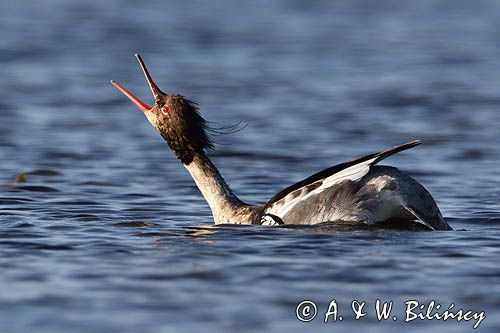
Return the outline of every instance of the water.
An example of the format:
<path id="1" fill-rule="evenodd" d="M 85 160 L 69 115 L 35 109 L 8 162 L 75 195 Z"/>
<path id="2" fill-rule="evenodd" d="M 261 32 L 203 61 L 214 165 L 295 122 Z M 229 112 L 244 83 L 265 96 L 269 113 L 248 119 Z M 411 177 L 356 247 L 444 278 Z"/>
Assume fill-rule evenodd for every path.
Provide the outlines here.
<path id="1" fill-rule="evenodd" d="M 495 1 L 374 1 L 296 1 L 209 2 L 55 1 L 3 1 L 0 24 L 0 234 L 0 327 L 2 332 L 171 332 L 271 331 L 278 332 L 367 330 L 371 332 L 471 331 L 474 321 L 403 321 L 405 300 L 435 301 L 487 314 L 479 331 L 496 333 L 500 327 L 500 270 L 498 263 L 500 251 L 500 181 L 498 133 L 500 122 L 499 3 Z M 108 83 L 113 78 L 149 103 L 152 99 L 132 53 L 140 51 L 162 90 L 181 93 L 198 102 L 205 117 L 216 124 L 249 123 L 243 132 L 216 138 L 221 143 L 211 156 L 235 191 L 247 202 L 263 202 L 284 187 L 330 165 L 414 139 L 423 139 L 424 145 L 391 158 L 386 162 L 409 172 L 433 193 L 447 220 L 457 232 L 431 232 L 392 230 L 356 230 L 333 227 L 299 228 L 267 228 L 252 226 L 213 226 L 210 212 L 190 178 L 140 112 Z M 316 301 L 320 313 L 311 323 L 301 323 L 295 317 L 295 305 L 304 299 Z M 393 301 L 397 321 L 376 321 L 373 309 L 374 300 Z M 323 324 L 322 317 L 330 300 L 335 299 L 345 320 Z M 350 308 L 351 300 L 367 301 L 368 316 L 356 322 Z M 24 172 L 28 182 L 15 183 L 16 174 Z"/>

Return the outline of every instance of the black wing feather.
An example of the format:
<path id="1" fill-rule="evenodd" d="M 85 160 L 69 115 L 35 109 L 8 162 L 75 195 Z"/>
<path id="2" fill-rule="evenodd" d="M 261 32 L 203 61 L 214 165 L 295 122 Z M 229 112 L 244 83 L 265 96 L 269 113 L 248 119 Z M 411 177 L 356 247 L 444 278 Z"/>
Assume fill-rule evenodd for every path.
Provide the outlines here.
<path id="1" fill-rule="evenodd" d="M 421 140 L 416 140 L 400 145 L 399 145 L 387 150 L 369 155 L 356 159 L 333 166 L 323 170 L 288 187 L 279 192 L 267 203 L 266 207 L 280 200 L 290 193 L 298 189 L 313 183 L 319 180 L 326 178 L 347 168 L 374 158 L 376 158 L 371 165 L 374 165 L 380 161 L 392 155 L 404 150 L 412 148 L 421 144 Z"/>

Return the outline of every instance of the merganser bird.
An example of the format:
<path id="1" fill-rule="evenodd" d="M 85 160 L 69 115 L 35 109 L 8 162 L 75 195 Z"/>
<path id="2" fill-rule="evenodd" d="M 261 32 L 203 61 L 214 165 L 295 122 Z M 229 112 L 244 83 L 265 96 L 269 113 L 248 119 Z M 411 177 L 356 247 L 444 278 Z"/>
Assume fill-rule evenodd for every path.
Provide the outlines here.
<path id="1" fill-rule="evenodd" d="M 152 108 L 114 81 L 110 82 L 135 104 L 145 115 L 151 124 L 161 135 L 176 156 L 189 172 L 209 205 L 216 224 L 246 224 L 269 225 L 296 224 L 311 225 L 326 222 L 335 222 L 384 223 L 421 221 L 429 228 L 435 230 L 453 230 L 445 221 L 433 197 L 422 185 L 408 175 L 393 167 L 375 165 L 382 160 L 399 152 L 419 145 L 421 141 L 414 141 L 397 146 L 390 149 L 336 165 L 319 172 L 282 190 L 264 205 L 250 205 L 243 202 L 235 195 L 206 154 L 206 150 L 213 148 L 213 142 L 207 132 L 207 124 L 200 114 L 195 103 L 178 94 L 167 94 L 161 91 L 152 79 L 141 57 L 135 54 L 145 76 L 155 100 Z"/>

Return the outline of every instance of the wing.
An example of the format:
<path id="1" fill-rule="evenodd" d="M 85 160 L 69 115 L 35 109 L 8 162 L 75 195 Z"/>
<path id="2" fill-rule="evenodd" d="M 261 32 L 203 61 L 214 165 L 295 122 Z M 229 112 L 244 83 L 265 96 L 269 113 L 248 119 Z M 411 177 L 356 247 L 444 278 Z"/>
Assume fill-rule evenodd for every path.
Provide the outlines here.
<path id="1" fill-rule="evenodd" d="M 371 166 L 386 158 L 399 152 L 419 145 L 421 141 L 417 140 L 397 146 L 387 150 L 373 154 L 347 162 L 328 168 L 284 189 L 275 195 L 267 204 L 264 209 L 264 213 L 276 216 L 281 219 L 300 202 L 320 193 L 336 184 L 346 180 L 357 181 L 366 175 L 369 171 Z"/>

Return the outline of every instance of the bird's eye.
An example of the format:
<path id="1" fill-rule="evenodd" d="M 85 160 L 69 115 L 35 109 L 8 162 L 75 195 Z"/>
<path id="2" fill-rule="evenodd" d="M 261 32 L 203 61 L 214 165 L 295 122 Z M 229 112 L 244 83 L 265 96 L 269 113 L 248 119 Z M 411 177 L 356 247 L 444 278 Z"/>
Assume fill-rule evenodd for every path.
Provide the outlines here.
<path id="1" fill-rule="evenodd" d="M 162 113 L 166 115 L 170 110 L 170 109 L 166 103 L 161 109 Z"/>

